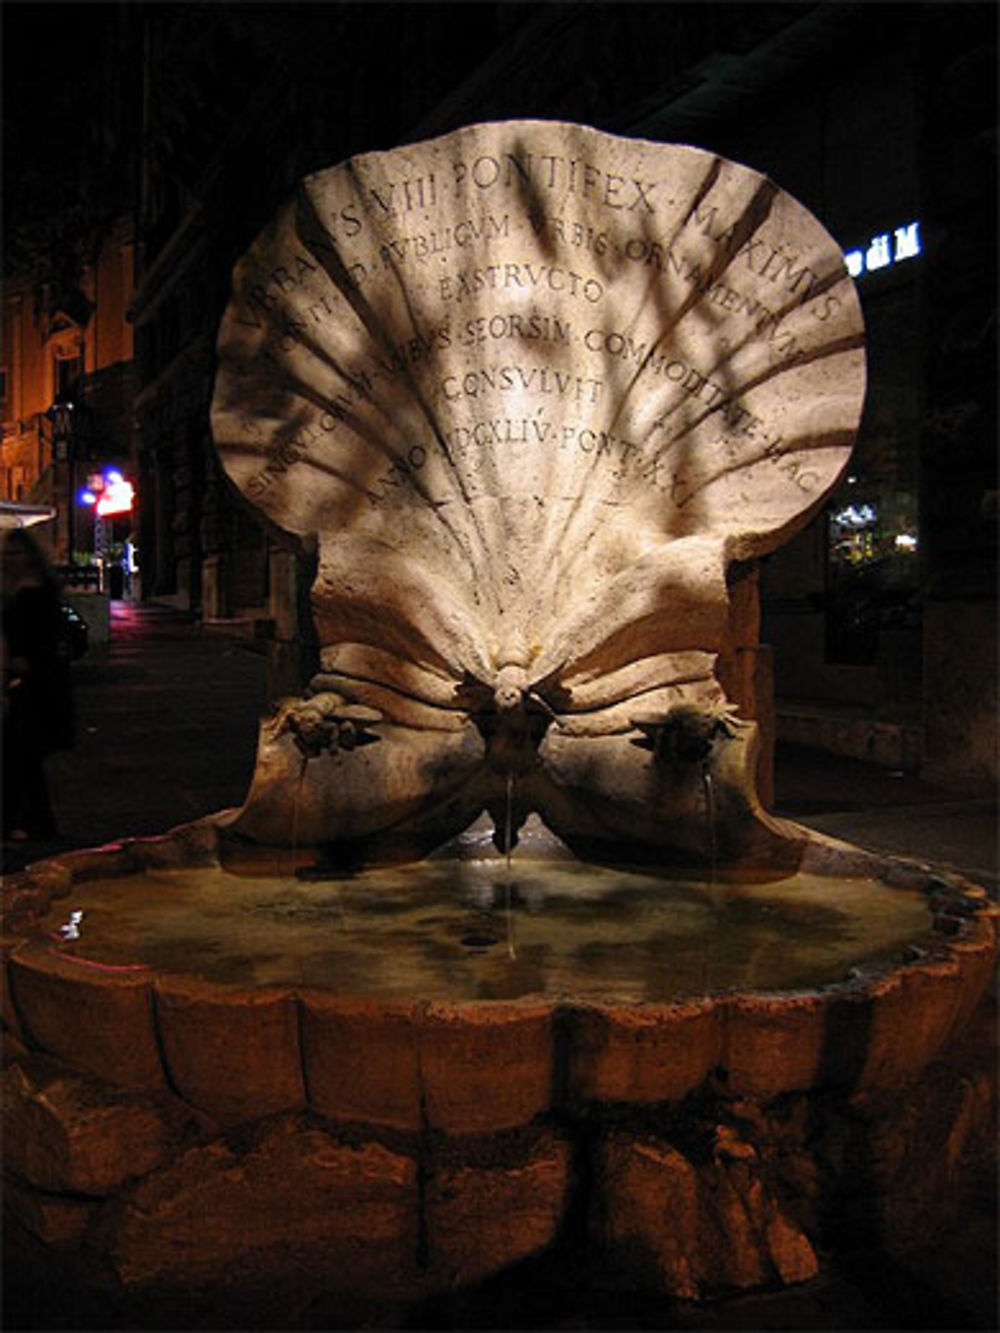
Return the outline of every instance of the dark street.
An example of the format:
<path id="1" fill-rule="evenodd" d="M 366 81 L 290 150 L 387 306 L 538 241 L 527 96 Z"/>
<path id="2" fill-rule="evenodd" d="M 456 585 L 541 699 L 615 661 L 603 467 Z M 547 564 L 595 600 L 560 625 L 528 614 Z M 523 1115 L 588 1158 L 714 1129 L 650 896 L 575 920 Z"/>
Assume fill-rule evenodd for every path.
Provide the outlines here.
<path id="1" fill-rule="evenodd" d="M 159 834 L 178 824 L 243 801 L 252 771 L 258 718 L 265 704 L 266 659 L 250 645 L 209 633 L 183 613 L 150 604 L 113 601 L 110 645 L 93 647 L 72 666 L 76 720 L 76 747 L 53 756 L 47 765 L 59 836 L 50 843 L 5 844 L 5 869 L 66 849 L 99 845 L 115 838 Z"/>

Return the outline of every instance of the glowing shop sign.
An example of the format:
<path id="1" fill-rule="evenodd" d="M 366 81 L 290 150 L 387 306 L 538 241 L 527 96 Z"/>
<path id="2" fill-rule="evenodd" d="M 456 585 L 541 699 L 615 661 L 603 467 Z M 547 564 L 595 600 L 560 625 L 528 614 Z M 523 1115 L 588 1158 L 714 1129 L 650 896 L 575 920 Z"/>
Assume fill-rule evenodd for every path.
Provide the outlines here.
<path id="1" fill-rule="evenodd" d="M 866 250 L 855 249 L 845 253 L 844 258 L 849 273 L 854 279 L 867 272 L 872 272 L 915 257 L 921 253 L 920 224 L 915 221 L 872 238 Z"/>
<path id="2" fill-rule="evenodd" d="M 110 469 L 101 474 L 95 474 L 89 477 L 87 487 L 80 491 L 78 497 L 80 503 L 96 507 L 96 512 L 99 517 L 106 517 L 124 514 L 131 512 L 134 499 L 134 487 L 118 470 Z"/>

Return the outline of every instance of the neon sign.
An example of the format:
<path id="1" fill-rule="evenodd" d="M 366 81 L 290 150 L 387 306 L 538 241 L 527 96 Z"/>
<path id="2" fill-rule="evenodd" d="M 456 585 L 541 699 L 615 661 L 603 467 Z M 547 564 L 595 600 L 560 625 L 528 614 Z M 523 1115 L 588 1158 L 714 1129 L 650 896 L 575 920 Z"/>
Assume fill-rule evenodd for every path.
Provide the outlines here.
<path id="1" fill-rule="evenodd" d="M 78 499 L 81 504 L 95 507 L 96 513 L 99 517 L 109 517 L 131 512 L 134 499 L 134 488 L 131 482 L 125 480 L 121 472 L 114 469 L 108 469 L 102 474 L 94 474 L 88 478 L 88 485 L 79 492 Z"/>
<path id="2" fill-rule="evenodd" d="M 844 260 L 851 277 L 856 278 L 867 272 L 877 271 L 915 257 L 922 252 L 919 222 L 915 221 L 872 237 L 866 249 L 857 248 L 845 253 Z"/>

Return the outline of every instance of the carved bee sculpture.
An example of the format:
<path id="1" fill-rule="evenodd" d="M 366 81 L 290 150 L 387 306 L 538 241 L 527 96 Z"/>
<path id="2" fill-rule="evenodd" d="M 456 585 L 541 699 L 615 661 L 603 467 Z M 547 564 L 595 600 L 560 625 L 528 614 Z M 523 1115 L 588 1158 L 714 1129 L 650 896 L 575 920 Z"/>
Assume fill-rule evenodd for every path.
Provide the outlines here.
<path id="1" fill-rule="evenodd" d="M 301 843 L 408 846 L 417 854 L 460 832 L 486 808 L 502 831 L 509 798 L 515 831 L 531 809 L 573 846 L 688 857 L 703 848 L 703 777 L 713 775 L 732 855 L 777 838 L 753 795 L 753 724 L 736 721 L 715 672 L 735 646 L 729 591 L 733 575 L 805 524 L 846 466 L 864 402 L 865 370 L 861 307 L 837 245 L 808 212 L 757 172 L 693 148 L 623 139 L 575 125 L 517 121 L 469 127 L 428 143 L 363 156 L 309 177 L 239 263 L 221 332 L 212 428 L 223 465 L 247 499 L 319 561 L 311 596 L 323 666 L 305 694 L 263 725 L 255 780 L 232 831 L 265 844 L 289 841 L 293 794 Z"/>

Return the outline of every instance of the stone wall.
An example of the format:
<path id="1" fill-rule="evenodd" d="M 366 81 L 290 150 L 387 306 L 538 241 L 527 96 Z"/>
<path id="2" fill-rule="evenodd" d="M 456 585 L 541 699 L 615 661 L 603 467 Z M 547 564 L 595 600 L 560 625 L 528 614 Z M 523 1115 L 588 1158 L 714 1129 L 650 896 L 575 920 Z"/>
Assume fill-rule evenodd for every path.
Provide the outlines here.
<path id="1" fill-rule="evenodd" d="M 924 610 L 924 689 L 925 776 L 950 786 L 995 795 L 999 778 L 997 737 L 998 698 L 997 693 L 997 609 L 995 601 L 975 600 L 928 601 Z"/>
<path id="2" fill-rule="evenodd" d="M 225 1128 L 172 1094 L 128 1091 L 68 1070 L 43 1056 L 17 1052 L 3 1077 L 7 1220 L 36 1261 L 67 1268 L 71 1283 L 98 1289 L 120 1309 L 146 1310 L 165 1300 L 187 1298 L 216 1313 L 244 1304 L 296 1313 L 318 1299 L 413 1308 L 438 1293 L 460 1291 L 532 1259 L 540 1274 L 571 1262 L 581 1293 L 597 1286 L 669 1300 L 702 1300 L 811 1280 L 831 1253 L 865 1244 L 895 1254 L 938 1233 L 956 1215 L 969 1180 L 986 1170 L 995 1133 L 995 1091 L 981 1041 L 990 1021 L 985 1013 L 972 1038 L 910 1086 L 880 1097 L 847 1097 L 824 1089 L 769 1099 L 747 1096 L 711 1081 L 693 1098 L 638 1107 L 607 1101 L 493 1134 L 390 1130 L 303 1109 Z"/>

